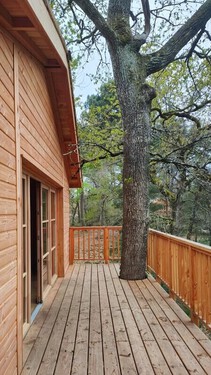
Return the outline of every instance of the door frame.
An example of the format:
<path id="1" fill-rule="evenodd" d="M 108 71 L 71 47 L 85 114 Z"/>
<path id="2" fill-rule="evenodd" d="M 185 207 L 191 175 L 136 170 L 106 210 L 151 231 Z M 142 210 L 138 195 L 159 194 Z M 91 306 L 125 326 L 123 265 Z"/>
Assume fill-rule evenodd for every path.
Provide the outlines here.
<path id="1" fill-rule="evenodd" d="M 25 335 L 31 323 L 33 313 L 31 307 L 31 228 L 32 224 L 31 219 L 31 204 L 30 200 L 31 188 L 30 183 L 32 179 L 38 183 L 35 185 L 36 203 L 36 223 L 37 273 L 37 304 L 41 304 L 51 287 L 58 277 L 58 265 L 56 262 L 56 273 L 52 276 L 52 254 L 54 250 L 57 258 L 58 256 L 57 235 L 56 234 L 58 229 L 57 224 L 57 190 L 39 181 L 36 177 L 32 176 L 26 172 L 23 172 L 22 177 L 22 260 L 23 266 L 22 275 L 22 279 L 25 283 L 25 289 L 23 286 L 22 299 L 22 305 L 23 323 L 23 335 Z M 47 244 L 47 248 L 48 250 L 47 255 L 43 254 L 43 222 L 46 222 L 48 227 Z M 43 220 L 43 200 L 42 195 L 43 189 L 47 191 L 47 220 Z M 43 262 L 45 258 L 48 258 L 47 263 L 47 285 L 44 291 L 43 288 Z M 52 229 L 51 225 L 55 225 L 55 244 L 52 251 L 51 241 Z M 54 206 L 55 214 L 53 219 L 51 219 L 51 207 L 52 192 L 54 199 Z"/>

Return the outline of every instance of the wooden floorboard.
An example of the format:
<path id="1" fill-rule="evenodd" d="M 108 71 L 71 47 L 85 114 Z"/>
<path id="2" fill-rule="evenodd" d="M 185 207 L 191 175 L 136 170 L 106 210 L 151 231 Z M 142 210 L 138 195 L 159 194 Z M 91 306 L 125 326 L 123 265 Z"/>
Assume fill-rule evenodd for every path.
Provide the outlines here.
<path id="1" fill-rule="evenodd" d="M 106 375 L 161 374 L 165 375 L 172 374 L 178 375 L 193 374 L 211 374 L 211 342 L 199 328 L 195 326 L 181 309 L 155 281 L 151 278 L 141 281 L 130 281 L 120 280 L 118 276 L 119 264 L 109 264 L 111 265 L 82 263 L 70 267 L 64 279 L 59 279 L 54 286 L 24 339 L 24 367 L 21 375 Z"/>

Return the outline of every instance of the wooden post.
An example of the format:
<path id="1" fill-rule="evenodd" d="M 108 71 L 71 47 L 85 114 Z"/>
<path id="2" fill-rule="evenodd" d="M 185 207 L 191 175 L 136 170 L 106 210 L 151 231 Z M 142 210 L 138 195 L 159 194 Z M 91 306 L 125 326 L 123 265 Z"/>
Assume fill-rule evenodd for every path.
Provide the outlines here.
<path id="1" fill-rule="evenodd" d="M 172 298 L 174 298 L 173 285 L 173 270 L 172 263 L 173 259 L 171 247 L 171 242 L 169 237 L 167 241 L 168 245 L 168 256 L 169 260 L 168 258 L 169 275 L 169 296 Z"/>
<path id="2" fill-rule="evenodd" d="M 69 228 L 69 245 L 70 243 L 69 259 L 70 265 L 72 265 L 74 261 L 74 230 L 73 228 Z"/>
<path id="3" fill-rule="evenodd" d="M 108 264 L 109 260 L 109 248 L 108 244 L 109 246 L 108 241 L 108 227 L 104 227 L 104 259 L 106 264 Z"/>

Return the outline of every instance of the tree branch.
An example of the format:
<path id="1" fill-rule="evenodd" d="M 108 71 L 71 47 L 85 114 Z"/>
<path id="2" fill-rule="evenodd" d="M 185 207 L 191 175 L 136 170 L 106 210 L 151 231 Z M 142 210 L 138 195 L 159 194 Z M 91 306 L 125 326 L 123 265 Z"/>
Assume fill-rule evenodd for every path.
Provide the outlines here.
<path id="1" fill-rule="evenodd" d="M 106 39 L 111 41 L 115 39 L 115 34 L 108 24 L 104 18 L 97 9 L 91 2 L 90 0 L 74 0 L 74 1 L 84 12 L 90 19 L 95 25 L 96 27 Z M 70 4 L 71 4 L 72 0 L 69 0 Z"/>
<path id="2" fill-rule="evenodd" d="M 150 33 L 151 28 L 150 19 L 150 12 L 149 1 L 147 0 L 141 0 L 142 4 L 143 11 L 144 13 L 145 23 L 144 30 L 144 34 L 145 40 L 146 40 Z"/>
<path id="3" fill-rule="evenodd" d="M 201 123 L 199 119 L 192 115 L 188 112 L 181 112 L 175 111 L 167 112 L 163 113 L 160 108 L 153 108 L 152 111 L 156 111 L 160 114 L 153 120 L 154 123 L 159 116 L 165 120 L 167 120 L 174 116 L 181 118 L 185 118 L 191 120 L 193 122 L 195 122 L 197 128 L 199 129 L 201 127 Z"/>
<path id="4" fill-rule="evenodd" d="M 136 33 L 133 38 L 133 40 L 137 49 L 138 51 L 142 45 L 145 44 L 148 37 L 150 33 L 151 28 L 150 19 L 150 12 L 149 1 L 147 0 L 141 0 L 144 16 L 145 23 L 144 27 L 144 31 L 142 34 Z M 130 13 L 130 17 L 131 15 L 132 19 L 136 19 L 137 15 L 136 18 L 131 11 Z"/>
<path id="5" fill-rule="evenodd" d="M 207 22 L 211 17 L 211 0 L 207 0 L 194 14 L 168 41 L 160 50 L 150 55 L 150 59 L 147 68 L 147 74 L 149 75 L 154 73 L 164 68 L 174 60 L 176 56 L 180 51 L 198 32 L 204 28 Z"/>

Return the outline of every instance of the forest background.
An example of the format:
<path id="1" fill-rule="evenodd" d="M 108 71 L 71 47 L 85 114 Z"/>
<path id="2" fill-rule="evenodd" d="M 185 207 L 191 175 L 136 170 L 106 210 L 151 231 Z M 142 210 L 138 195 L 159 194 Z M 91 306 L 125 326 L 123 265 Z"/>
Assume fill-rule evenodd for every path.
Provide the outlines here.
<path id="1" fill-rule="evenodd" d="M 190 43 L 188 51 L 183 51 L 183 55 L 166 68 L 150 77 L 148 81 L 156 88 L 157 96 L 152 102 L 151 119 L 150 172 L 149 206 L 150 227 L 159 230 L 211 245 L 211 133 L 210 112 L 211 100 L 210 94 L 211 74 L 211 38 L 208 24 L 202 38 L 198 36 Z M 92 43 L 77 32 L 77 19 L 84 22 L 78 8 L 73 8 L 72 19 L 66 17 L 68 4 L 64 1 L 50 1 L 68 45 L 74 45 L 71 62 L 75 86 L 80 78 L 78 73 L 86 69 L 85 62 L 89 62 L 86 73 L 98 89 L 94 93 L 87 96 L 85 102 L 80 100 L 80 93 L 77 89 L 76 105 L 80 108 L 78 113 L 79 145 L 83 175 L 83 188 L 71 191 L 71 225 L 122 225 L 122 142 L 123 134 L 122 121 L 115 87 L 105 46 L 98 35 L 94 37 Z M 151 10 L 153 28 L 147 48 L 152 52 L 161 40 L 165 40 L 172 30 L 179 26 L 194 8 L 204 2 L 180 1 L 155 1 Z M 186 11 L 181 15 L 181 8 L 186 2 Z M 90 67 L 90 58 L 96 69 L 95 73 Z M 95 31 L 91 27 L 87 34 Z"/>

